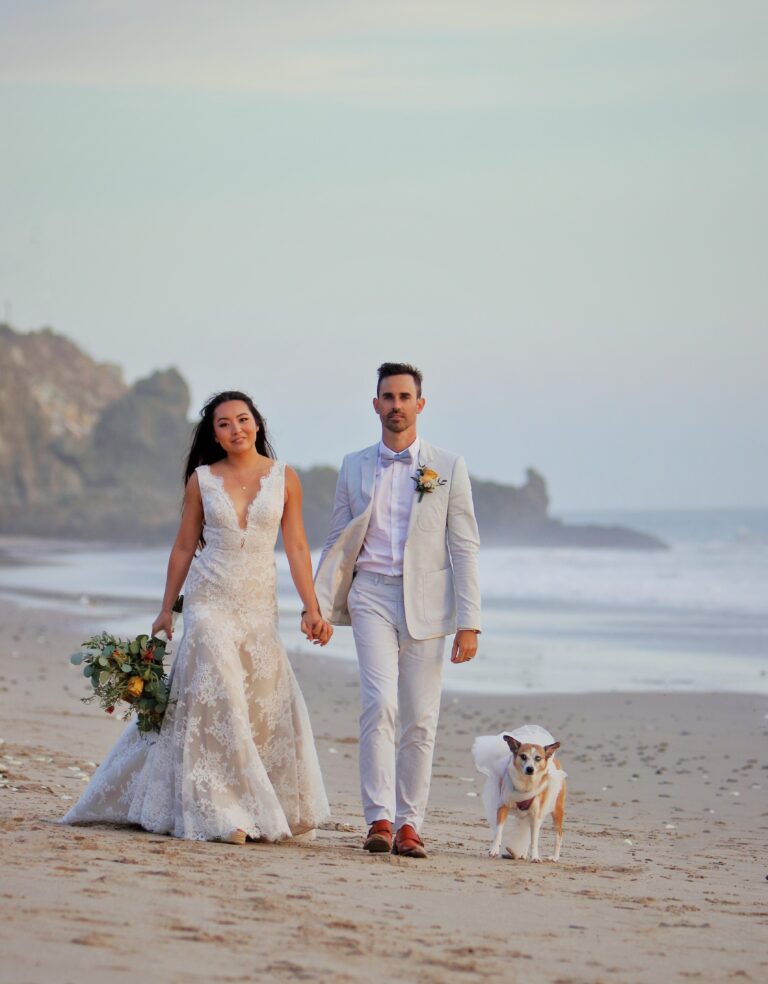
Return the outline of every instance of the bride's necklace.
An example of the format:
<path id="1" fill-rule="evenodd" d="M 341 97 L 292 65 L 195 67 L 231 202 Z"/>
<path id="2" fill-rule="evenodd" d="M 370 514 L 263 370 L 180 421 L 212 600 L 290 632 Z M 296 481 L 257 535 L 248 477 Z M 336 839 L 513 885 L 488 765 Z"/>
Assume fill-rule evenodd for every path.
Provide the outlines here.
<path id="1" fill-rule="evenodd" d="M 234 477 L 236 482 L 239 486 L 242 491 L 248 491 L 249 487 L 249 484 L 242 484 L 242 478 L 235 474 Z"/>

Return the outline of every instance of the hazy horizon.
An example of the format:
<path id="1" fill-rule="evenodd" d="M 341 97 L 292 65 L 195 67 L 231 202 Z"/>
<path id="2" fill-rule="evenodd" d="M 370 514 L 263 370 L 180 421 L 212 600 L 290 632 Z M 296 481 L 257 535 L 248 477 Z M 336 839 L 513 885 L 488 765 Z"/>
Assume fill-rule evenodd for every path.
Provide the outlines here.
<path id="1" fill-rule="evenodd" d="M 265 413 L 280 457 L 298 465 L 338 464 L 345 452 L 375 442 L 379 431 L 370 403 L 379 362 L 403 359 L 422 367 L 428 403 L 419 425 L 425 439 L 463 453 L 474 476 L 519 485 L 529 465 L 547 477 L 554 512 L 697 508 L 760 508 L 768 503 L 767 256 L 768 84 L 765 4 L 683 0 L 518 2 L 306 3 L 186 2 L 114 4 L 11 0 L 0 9 L 0 125 L 6 138 L 0 168 L 0 305 L 18 331 L 51 325 L 98 360 L 120 363 L 129 381 L 174 364 L 191 384 L 193 413 L 217 389 L 246 388 Z"/>

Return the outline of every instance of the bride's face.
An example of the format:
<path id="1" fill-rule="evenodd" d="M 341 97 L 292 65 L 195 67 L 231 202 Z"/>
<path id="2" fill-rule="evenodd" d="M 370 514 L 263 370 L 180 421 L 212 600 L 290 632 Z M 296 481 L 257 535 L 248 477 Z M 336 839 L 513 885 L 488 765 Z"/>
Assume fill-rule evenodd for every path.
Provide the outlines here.
<path id="1" fill-rule="evenodd" d="M 237 454 L 252 449 L 255 444 L 258 427 L 247 405 L 243 401 L 234 400 L 221 403 L 215 409 L 213 417 L 214 437 L 225 452 Z"/>

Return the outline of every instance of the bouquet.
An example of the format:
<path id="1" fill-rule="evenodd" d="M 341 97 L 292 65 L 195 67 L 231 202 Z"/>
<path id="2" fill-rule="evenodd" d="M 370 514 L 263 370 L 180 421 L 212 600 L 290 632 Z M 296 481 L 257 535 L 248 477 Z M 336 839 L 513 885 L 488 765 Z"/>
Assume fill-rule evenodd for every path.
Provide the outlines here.
<path id="1" fill-rule="evenodd" d="M 156 638 L 143 634 L 133 639 L 126 639 L 103 632 L 84 641 L 81 649 L 70 657 L 71 664 L 83 666 L 83 673 L 92 685 L 93 693 L 81 699 L 86 703 L 97 700 L 106 713 L 113 714 L 117 704 L 122 701 L 128 705 L 122 719 L 128 720 L 134 711 L 137 715 L 137 726 L 140 733 L 159 732 L 169 700 L 169 682 L 164 665 L 168 639 L 163 631 Z M 183 606 L 183 596 L 179 596 L 173 607 L 174 623 Z"/>

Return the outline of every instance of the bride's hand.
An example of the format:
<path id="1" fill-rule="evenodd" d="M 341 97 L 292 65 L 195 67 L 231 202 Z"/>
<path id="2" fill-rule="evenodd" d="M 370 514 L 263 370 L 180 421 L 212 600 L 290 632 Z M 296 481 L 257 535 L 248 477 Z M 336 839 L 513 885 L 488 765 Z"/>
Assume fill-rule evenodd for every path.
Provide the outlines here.
<path id="1" fill-rule="evenodd" d="M 314 637 L 314 641 L 324 647 L 330 640 L 333 634 L 333 626 L 326 620 L 322 618 L 313 627 Z"/>
<path id="2" fill-rule="evenodd" d="M 305 637 L 314 644 L 322 646 L 326 645 L 333 633 L 333 628 L 318 612 L 314 613 L 307 612 L 303 614 L 301 622 L 301 630 Z"/>
<path id="3" fill-rule="evenodd" d="M 158 632 L 165 631 L 169 642 L 172 638 L 173 633 L 172 622 L 172 612 L 169 610 L 160 613 L 152 625 L 151 634 L 152 637 L 157 637 Z"/>

